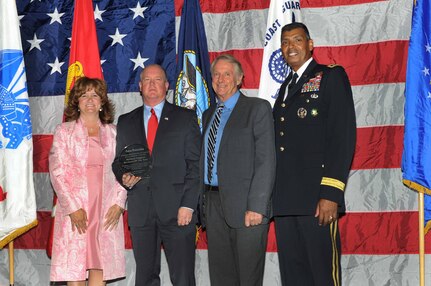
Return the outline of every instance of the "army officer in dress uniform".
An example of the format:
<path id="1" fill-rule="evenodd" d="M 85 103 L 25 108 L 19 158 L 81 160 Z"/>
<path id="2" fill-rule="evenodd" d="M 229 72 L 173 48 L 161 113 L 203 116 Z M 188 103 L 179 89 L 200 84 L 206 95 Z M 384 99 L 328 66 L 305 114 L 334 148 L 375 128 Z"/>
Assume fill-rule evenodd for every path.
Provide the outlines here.
<path id="1" fill-rule="evenodd" d="M 313 44 L 306 26 L 301 23 L 291 23 L 282 28 L 281 44 L 282 54 L 292 71 L 281 87 L 273 111 L 275 126 L 277 168 L 273 204 L 277 242 L 282 284 L 295 286 L 330 285 L 341 285 L 340 253 L 341 249 L 338 228 L 338 217 L 345 211 L 344 192 L 354 152 L 356 136 L 355 114 L 350 83 L 344 69 L 339 66 L 326 66 L 318 64 L 312 57 Z"/>

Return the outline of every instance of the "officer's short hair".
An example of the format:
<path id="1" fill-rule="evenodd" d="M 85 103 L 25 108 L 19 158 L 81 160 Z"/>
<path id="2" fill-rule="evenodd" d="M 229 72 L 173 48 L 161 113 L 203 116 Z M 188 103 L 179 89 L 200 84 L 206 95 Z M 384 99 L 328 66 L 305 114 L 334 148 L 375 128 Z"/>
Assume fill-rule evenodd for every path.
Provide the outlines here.
<path id="1" fill-rule="evenodd" d="M 309 31 L 306 25 L 300 22 L 292 22 L 294 23 L 286 24 L 282 29 L 281 34 L 282 36 L 284 32 L 286 32 L 299 28 L 303 29 L 305 32 L 307 40 L 309 40 L 311 39 Z"/>

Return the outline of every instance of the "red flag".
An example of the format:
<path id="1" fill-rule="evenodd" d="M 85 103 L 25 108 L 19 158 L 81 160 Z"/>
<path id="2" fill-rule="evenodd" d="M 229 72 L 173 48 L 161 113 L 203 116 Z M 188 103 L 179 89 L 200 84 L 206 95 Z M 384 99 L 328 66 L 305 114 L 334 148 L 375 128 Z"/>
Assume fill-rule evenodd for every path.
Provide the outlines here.
<path id="1" fill-rule="evenodd" d="M 72 30 L 71 49 L 69 61 L 68 73 L 66 87 L 65 105 L 67 105 L 70 92 L 76 80 L 84 76 L 103 79 L 103 75 L 101 67 L 100 60 L 97 37 L 92 0 L 75 0 L 74 14 Z M 52 252 L 53 234 L 55 215 L 55 210 L 57 203 L 57 198 L 54 193 L 52 217 L 48 242 L 46 250 L 48 257 L 51 257 Z"/>
<path id="2" fill-rule="evenodd" d="M 73 87 L 75 80 L 84 76 L 103 79 L 102 69 L 101 68 L 95 22 L 93 10 L 93 5 L 91 0 L 75 0 L 75 6 L 72 30 L 71 50 L 70 55 L 68 73 L 66 87 L 66 93 L 65 104 L 67 104 L 68 96 L 72 87 Z"/>

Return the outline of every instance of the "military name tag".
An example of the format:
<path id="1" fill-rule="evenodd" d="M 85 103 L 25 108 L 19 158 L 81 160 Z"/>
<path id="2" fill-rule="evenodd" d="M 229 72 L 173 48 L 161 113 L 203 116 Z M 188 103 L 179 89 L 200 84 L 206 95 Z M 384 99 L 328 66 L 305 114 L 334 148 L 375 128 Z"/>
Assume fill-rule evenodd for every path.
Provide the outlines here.
<path id="1" fill-rule="evenodd" d="M 145 145 L 139 144 L 133 144 L 125 147 L 122 151 L 119 157 L 120 166 L 125 173 L 131 172 L 134 176 L 138 176 L 144 179 L 150 179 L 150 171 L 152 167 L 151 162 L 150 153 L 149 155 L 149 150 Z"/>

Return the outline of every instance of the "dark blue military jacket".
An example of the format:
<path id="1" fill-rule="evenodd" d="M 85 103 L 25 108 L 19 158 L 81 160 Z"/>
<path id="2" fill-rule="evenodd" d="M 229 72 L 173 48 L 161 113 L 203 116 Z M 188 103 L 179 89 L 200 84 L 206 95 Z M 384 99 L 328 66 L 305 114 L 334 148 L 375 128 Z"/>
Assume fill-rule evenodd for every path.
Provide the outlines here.
<path id="1" fill-rule="evenodd" d="M 314 215 L 318 202 L 321 198 L 337 202 L 339 207 L 339 212 L 345 212 L 344 192 L 355 148 L 356 130 L 355 113 L 351 88 L 347 75 L 342 67 L 320 65 L 313 60 L 302 75 L 285 100 L 283 100 L 287 85 L 290 81 L 291 75 L 285 80 L 281 87 L 273 109 L 275 128 L 277 165 L 273 201 L 274 216 L 293 215 Z"/>

